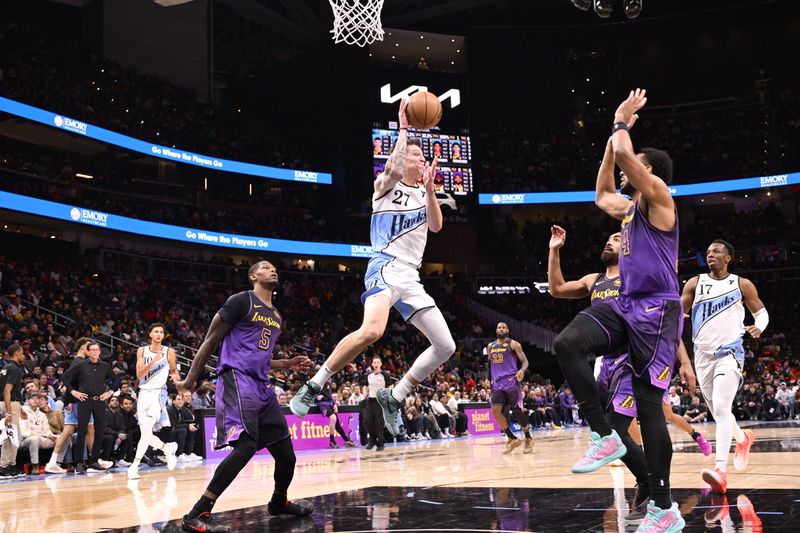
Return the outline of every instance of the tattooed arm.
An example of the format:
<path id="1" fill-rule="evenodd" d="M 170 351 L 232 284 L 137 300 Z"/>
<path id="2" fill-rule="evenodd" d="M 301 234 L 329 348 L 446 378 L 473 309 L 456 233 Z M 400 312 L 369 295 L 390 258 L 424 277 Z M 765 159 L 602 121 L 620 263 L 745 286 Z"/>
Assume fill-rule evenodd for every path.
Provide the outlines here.
<path id="1" fill-rule="evenodd" d="M 374 182 L 374 198 L 378 198 L 386 194 L 403 178 L 405 170 L 407 153 L 407 137 L 408 119 L 406 114 L 407 98 L 402 98 L 398 115 L 400 128 L 396 143 L 383 171 Z"/>

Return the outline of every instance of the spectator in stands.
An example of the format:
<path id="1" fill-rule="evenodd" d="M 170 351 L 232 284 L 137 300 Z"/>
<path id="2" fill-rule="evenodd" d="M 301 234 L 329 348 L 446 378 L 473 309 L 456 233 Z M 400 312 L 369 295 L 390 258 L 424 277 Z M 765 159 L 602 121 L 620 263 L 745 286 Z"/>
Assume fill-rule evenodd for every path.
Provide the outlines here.
<path id="1" fill-rule="evenodd" d="M 120 403 L 119 396 L 113 396 L 108 399 L 107 418 L 107 425 L 102 440 L 102 447 L 101 458 L 107 461 L 116 462 L 120 457 L 113 452 L 119 449 L 120 445 L 127 437 L 125 423 L 125 418 Z"/>
<path id="2" fill-rule="evenodd" d="M 791 417 L 794 410 L 794 394 L 787 386 L 786 382 L 780 382 L 779 389 L 775 394 L 775 398 L 780 405 L 781 417 L 785 419 Z"/>
<path id="3" fill-rule="evenodd" d="M 764 420 L 770 421 L 774 421 L 780 418 L 781 409 L 780 405 L 775 398 L 775 395 L 771 386 L 767 386 L 767 391 L 764 395 L 761 410 Z"/>
<path id="4" fill-rule="evenodd" d="M 451 429 L 455 425 L 450 423 L 452 419 L 449 412 L 441 401 L 438 393 L 434 393 L 430 402 L 431 409 L 444 438 L 449 438 L 452 436 Z"/>
<path id="5" fill-rule="evenodd" d="M 193 409 L 206 409 L 214 407 L 214 403 L 213 398 L 210 393 L 211 391 L 210 381 L 204 380 L 199 385 L 193 395 L 191 404 Z"/>
<path id="6" fill-rule="evenodd" d="M 708 415 L 708 410 L 705 404 L 701 402 L 700 397 L 694 395 L 690 406 L 683 415 L 684 420 L 690 423 L 697 423 L 706 422 Z"/>
<path id="7" fill-rule="evenodd" d="M 198 431 L 198 427 L 195 421 L 192 411 L 185 405 L 183 394 L 175 394 L 172 403 L 167 409 L 170 420 L 171 427 L 173 428 L 174 440 L 178 445 L 176 452 L 179 462 L 188 462 L 201 458 L 194 454 L 196 432 Z"/>
<path id="8" fill-rule="evenodd" d="M 360 385 L 354 383 L 352 387 L 352 392 L 349 398 L 348 397 L 347 405 L 359 405 L 365 398 L 364 394 L 362 394 Z"/>
<path id="9" fill-rule="evenodd" d="M 121 399 L 121 412 L 123 420 L 123 429 L 117 436 L 119 443 L 117 453 L 118 460 L 117 465 L 124 467 L 129 467 L 133 460 L 138 440 L 138 423 L 134 411 L 134 400 L 129 396 L 119 396 Z"/>
<path id="10" fill-rule="evenodd" d="M 760 419 L 761 411 L 761 396 L 756 387 L 751 386 L 745 397 L 745 410 L 749 420 L 756 420 Z"/>
<path id="11" fill-rule="evenodd" d="M 46 403 L 46 398 L 40 398 L 38 391 L 31 394 L 24 409 L 26 416 L 20 420 L 20 448 L 25 448 L 29 450 L 31 464 L 30 473 L 33 475 L 43 473 L 43 465 L 40 464 L 40 458 L 39 451 L 42 449 L 51 449 L 55 446 L 56 437 L 51 431 L 47 416 L 43 412 L 39 410 L 40 402 Z"/>

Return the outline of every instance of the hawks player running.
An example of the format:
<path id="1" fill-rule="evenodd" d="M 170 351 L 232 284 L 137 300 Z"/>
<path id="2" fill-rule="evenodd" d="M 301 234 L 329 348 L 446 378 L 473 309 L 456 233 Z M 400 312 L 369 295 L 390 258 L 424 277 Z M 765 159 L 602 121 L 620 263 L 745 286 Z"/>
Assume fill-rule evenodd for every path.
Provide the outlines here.
<path id="1" fill-rule="evenodd" d="M 743 335 L 746 331 L 754 338 L 758 338 L 769 324 L 769 316 L 752 282 L 729 272 L 728 267 L 734 257 L 734 246 L 720 238 L 711 243 L 707 251 L 707 262 L 710 272 L 693 277 L 684 286 L 682 297 L 683 309 L 691 309 L 692 335 L 694 346 L 694 361 L 701 390 L 716 421 L 716 464 L 713 470 L 703 468 L 701 476 L 716 492 L 725 493 L 727 484 L 727 466 L 732 436 L 736 437 L 736 451 L 733 465 L 737 470 L 745 469 L 749 461 L 749 451 L 755 438 L 752 430 L 742 430 L 738 425 L 732 412 L 733 402 L 742 381 L 741 371 L 744 360 Z M 745 305 L 754 317 L 755 325 L 744 326 Z"/>
<path id="2" fill-rule="evenodd" d="M 528 367 L 528 361 L 520 343 L 508 337 L 509 331 L 508 325 L 503 322 L 499 322 L 496 327 L 497 339 L 487 346 L 492 382 L 491 404 L 494 417 L 508 438 L 507 446 L 503 453 L 510 453 L 523 443 L 511 430 L 504 414 L 506 407 L 510 408 L 522 427 L 525 437 L 524 454 L 533 453 L 533 445 L 528 425 L 528 418 L 521 409 L 522 397 L 522 389 L 520 384 Z"/>
<path id="3" fill-rule="evenodd" d="M 374 182 L 374 193 L 372 198 L 371 239 L 373 253 L 365 278 L 366 290 L 363 294 L 364 316 L 360 328 L 343 338 L 313 378 L 304 385 L 290 403 L 291 412 L 301 418 L 307 414 L 324 383 L 383 335 L 392 305 L 409 322 L 419 329 L 432 344 L 417 357 L 410 369 L 392 389 L 378 391 L 377 400 L 383 411 L 386 426 L 393 435 L 399 434 L 398 413 L 400 404 L 415 386 L 451 357 L 455 350 L 455 344 L 444 317 L 421 283 L 417 269 L 421 266 L 428 231 L 439 232 L 444 220 L 434 190 L 434 180 L 438 159 L 429 165 L 425 160 L 419 141 L 407 139 L 408 120 L 405 110 L 408 101 L 404 98 L 400 103 L 399 118 L 400 128 L 395 146 L 384 170 Z M 417 183 L 422 178 L 423 187 Z"/>
<path id="4" fill-rule="evenodd" d="M 140 479 L 138 468 L 149 446 L 164 452 L 169 470 L 175 469 L 177 459 L 176 454 L 177 442 L 165 443 L 153 434 L 154 425 L 159 422 L 165 426 L 169 425 L 169 419 L 166 410 L 167 393 L 166 388 L 167 378 L 171 376 L 176 383 L 180 378 L 176 364 L 176 357 L 173 348 L 161 345 L 165 335 L 164 326 L 159 323 L 153 323 L 148 327 L 149 345 L 138 348 L 136 370 L 139 381 L 139 394 L 137 402 L 137 416 L 141 434 L 134 459 L 127 472 L 128 479 Z"/>

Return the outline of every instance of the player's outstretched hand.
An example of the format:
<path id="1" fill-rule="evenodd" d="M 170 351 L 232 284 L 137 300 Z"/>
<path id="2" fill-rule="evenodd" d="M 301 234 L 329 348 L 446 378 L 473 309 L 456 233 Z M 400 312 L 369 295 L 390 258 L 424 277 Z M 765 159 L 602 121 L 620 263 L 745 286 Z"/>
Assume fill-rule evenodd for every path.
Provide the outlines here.
<path id="1" fill-rule="evenodd" d="M 745 330 L 750 334 L 752 338 L 756 339 L 760 337 L 762 332 L 761 331 L 761 330 L 754 325 L 748 325 L 750 326 L 745 326 Z"/>
<path id="2" fill-rule="evenodd" d="M 691 365 L 684 364 L 680 366 L 679 371 L 681 382 L 686 383 L 689 390 L 694 391 L 696 388 L 696 377 L 692 368 Z"/>
<path id="3" fill-rule="evenodd" d="M 622 102 L 617 109 L 615 115 L 615 121 L 620 120 L 625 122 L 630 129 L 638 118 L 637 112 L 644 107 L 647 101 L 646 90 L 637 88 L 637 89 L 631 91 L 627 99 Z"/>
<path id="4" fill-rule="evenodd" d="M 297 356 L 292 358 L 287 361 L 289 369 L 296 371 L 303 371 L 311 369 L 313 365 L 311 359 L 306 356 Z"/>
<path id="5" fill-rule="evenodd" d="M 549 248 L 554 250 L 558 250 L 565 244 L 566 238 L 566 231 L 559 226 L 553 225 L 551 228 L 551 238 L 549 244 Z"/>
<path id="6" fill-rule="evenodd" d="M 399 114 L 398 112 L 399 128 L 408 128 L 409 124 L 408 119 L 406 112 L 406 108 L 409 101 L 408 97 L 403 97 L 400 101 Z"/>
<path id="7" fill-rule="evenodd" d="M 438 156 L 435 156 L 432 163 L 425 162 L 425 168 L 423 172 L 423 183 L 426 189 L 429 193 L 433 191 L 434 185 L 434 179 L 436 172 L 438 164 Z"/>

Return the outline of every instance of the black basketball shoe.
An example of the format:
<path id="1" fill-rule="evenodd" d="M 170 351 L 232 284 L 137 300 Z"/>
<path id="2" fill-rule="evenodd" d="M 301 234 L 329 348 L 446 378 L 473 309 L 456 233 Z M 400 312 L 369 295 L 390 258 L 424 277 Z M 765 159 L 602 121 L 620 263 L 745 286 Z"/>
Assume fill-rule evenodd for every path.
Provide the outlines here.
<path id="1" fill-rule="evenodd" d="M 187 532 L 210 533 L 226 533 L 232 531 L 230 527 L 228 526 L 212 523 L 210 513 L 204 512 L 194 518 L 190 518 L 188 514 L 183 517 L 181 525 L 181 529 Z"/>
<path id="2" fill-rule="evenodd" d="M 283 506 L 281 506 L 270 501 L 268 505 L 268 513 L 272 516 L 307 516 L 313 512 L 313 504 L 307 500 L 299 499 L 301 500 L 291 501 L 287 500 Z"/>

